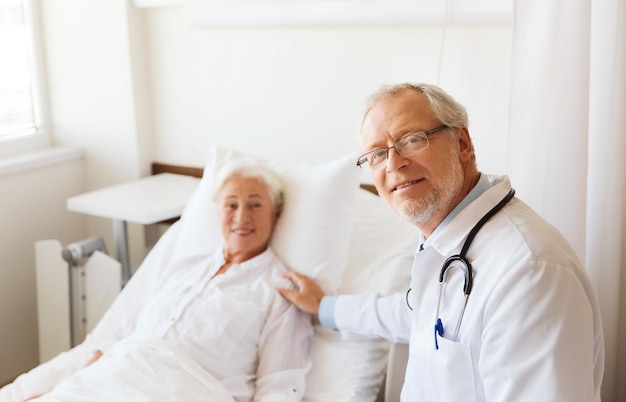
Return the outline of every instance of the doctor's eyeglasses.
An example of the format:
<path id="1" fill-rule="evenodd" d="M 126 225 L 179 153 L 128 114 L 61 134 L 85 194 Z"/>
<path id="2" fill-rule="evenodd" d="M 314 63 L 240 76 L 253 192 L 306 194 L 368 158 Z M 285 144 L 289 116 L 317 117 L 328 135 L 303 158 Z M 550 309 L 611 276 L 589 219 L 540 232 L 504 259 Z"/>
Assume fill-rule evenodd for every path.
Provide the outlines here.
<path id="1" fill-rule="evenodd" d="M 376 149 L 368 152 L 358 158 L 356 164 L 358 167 L 362 167 L 367 164 L 371 167 L 378 167 L 384 165 L 381 163 L 388 159 L 390 150 L 395 149 L 399 156 L 406 157 L 411 156 L 425 149 L 429 146 L 429 142 L 428 137 L 431 135 L 448 128 L 448 126 L 443 125 L 427 131 L 420 131 L 409 133 L 398 140 L 392 147 Z"/>

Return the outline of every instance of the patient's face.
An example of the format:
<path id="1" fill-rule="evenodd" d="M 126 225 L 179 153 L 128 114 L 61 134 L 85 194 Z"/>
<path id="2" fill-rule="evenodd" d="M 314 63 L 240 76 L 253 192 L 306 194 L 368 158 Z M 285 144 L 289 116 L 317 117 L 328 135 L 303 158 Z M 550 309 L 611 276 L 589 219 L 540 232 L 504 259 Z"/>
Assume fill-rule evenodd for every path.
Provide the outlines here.
<path id="1" fill-rule="evenodd" d="M 222 234 L 225 240 L 225 254 L 227 261 L 240 262 L 250 259 L 266 250 L 277 219 L 277 214 L 269 190 L 263 182 L 255 178 L 247 178 L 235 176 L 227 181 L 222 187 L 217 197 L 220 216 Z"/>

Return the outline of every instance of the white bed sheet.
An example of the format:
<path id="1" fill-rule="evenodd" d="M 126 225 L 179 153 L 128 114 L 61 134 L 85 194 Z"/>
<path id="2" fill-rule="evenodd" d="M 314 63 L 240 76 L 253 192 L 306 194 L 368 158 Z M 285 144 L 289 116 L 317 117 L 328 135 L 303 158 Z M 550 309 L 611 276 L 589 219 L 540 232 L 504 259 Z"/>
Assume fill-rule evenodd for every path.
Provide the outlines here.
<path id="1" fill-rule="evenodd" d="M 181 350 L 171 343 L 157 339 L 134 339 L 119 342 L 96 362 L 72 376 L 48 393 L 36 400 L 42 402 L 57 401 L 61 402 L 142 401 L 188 401 L 201 400 L 219 402 L 235 402 L 220 382 L 212 376 Z"/>

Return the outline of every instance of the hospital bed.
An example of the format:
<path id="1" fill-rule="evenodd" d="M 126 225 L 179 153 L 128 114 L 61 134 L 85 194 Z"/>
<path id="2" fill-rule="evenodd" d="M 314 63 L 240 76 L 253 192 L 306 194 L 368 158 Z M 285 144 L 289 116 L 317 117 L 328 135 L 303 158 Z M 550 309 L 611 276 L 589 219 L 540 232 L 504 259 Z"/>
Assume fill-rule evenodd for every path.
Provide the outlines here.
<path id="1" fill-rule="evenodd" d="M 289 268 L 314 277 L 328 294 L 351 294 L 374 291 L 383 294 L 407 290 L 413 257 L 418 239 L 417 230 L 392 212 L 375 193 L 373 186 L 365 184 L 362 172 L 354 166 L 355 155 L 348 155 L 319 165 L 271 164 L 284 178 L 286 203 L 270 243 L 275 252 Z M 315 325 L 311 347 L 312 367 L 307 379 L 306 401 L 348 401 L 363 402 L 398 401 L 408 350 L 406 345 L 397 345 L 381 339 L 343 340 L 340 333 Z M 155 272 L 179 259 L 217 247 L 221 241 L 215 206 L 211 203 L 209 194 L 215 173 L 223 163 L 231 159 L 249 156 L 230 149 L 211 147 L 208 152 L 205 167 L 201 169 L 160 164 L 153 164 L 154 174 L 166 172 L 195 175 L 202 178 L 179 219 L 166 230 L 98 325 L 95 331 L 107 331 L 107 322 L 113 322 L 128 304 L 140 303 L 146 292 L 158 285 Z M 142 350 L 134 351 L 141 369 L 117 368 L 118 377 L 110 380 L 95 379 L 91 387 L 103 387 L 119 399 L 127 399 L 134 392 L 157 392 L 174 400 L 189 400 L 189 393 L 206 391 L 206 380 L 201 379 L 195 364 L 185 359 L 171 360 L 176 351 L 165 351 L 157 345 L 144 345 Z M 80 370 L 91 356 L 90 339 L 88 335 L 85 341 L 22 375 L 0 391 L 0 402 L 21 400 L 25 397 L 45 391 L 60 380 Z M 167 373 L 170 369 L 172 380 L 157 385 L 149 383 L 146 372 Z M 81 395 L 76 400 L 94 400 Z M 188 394 L 176 397 L 180 391 Z"/>

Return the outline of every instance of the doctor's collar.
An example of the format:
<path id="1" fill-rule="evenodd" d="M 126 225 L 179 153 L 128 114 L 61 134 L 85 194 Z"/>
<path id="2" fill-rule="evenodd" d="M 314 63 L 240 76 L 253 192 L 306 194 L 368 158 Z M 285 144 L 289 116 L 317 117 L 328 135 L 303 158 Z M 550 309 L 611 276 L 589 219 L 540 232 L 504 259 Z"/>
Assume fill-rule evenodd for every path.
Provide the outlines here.
<path id="1" fill-rule="evenodd" d="M 418 253 L 424 250 L 439 233 L 466 207 L 492 187 L 492 185 L 485 174 L 479 173 L 480 177 L 477 183 L 473 188 L 463 199 L 446 217 L 436 228 L 431 235 L 427 238 L 420 232 L 419 239 Z"/>

